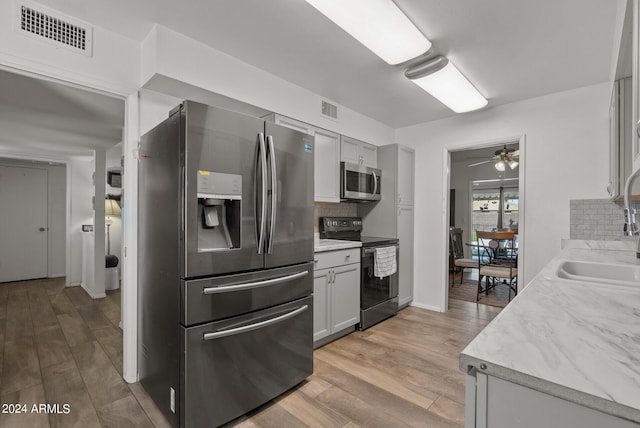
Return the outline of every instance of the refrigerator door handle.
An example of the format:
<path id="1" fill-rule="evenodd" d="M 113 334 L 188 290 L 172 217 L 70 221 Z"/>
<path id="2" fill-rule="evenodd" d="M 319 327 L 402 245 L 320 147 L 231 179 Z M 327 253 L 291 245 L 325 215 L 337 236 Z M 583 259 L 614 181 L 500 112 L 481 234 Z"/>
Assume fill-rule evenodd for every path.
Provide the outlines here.
<path id="1" fill-rule="evenodd" d="M 252 331 L 272 325 L 273 325 L 286 320 L 292 318 L 308 309 L 308 305 L 305 305 L 297 309 L 283 315 L 270 319 L 241 327 L 225 330 L 207 333 L 203 333 L 203 341 L 220 338 Z"/>
<path id="2" fill-rule="evenodd" d="M 272 194 L 271 195 L 271 220 L 270 225 L 268 247 L 266 252 L 271 255 L 276 225 L 277 201 L 278 190 L 277 175 L 275 152 L 273 138 L 270 134 L 267 138 L 270 155 L 271 179 Z"/>
<path id="3" fill-rule="evenodd" d="M 266 174 L 267 163 L 266 158 L 265 140 L 264 133 L 258 133 L 258 157 L 256 161 L 256 166 L 255 185 L 254 190 L 256 198 L 256 217 L 258 216 L 258 196 L 257 183 L 258 177 L 257 170 L 260 165 L 261 169 L 260 188 L 261 199 L 261 203 L 259 220 L 256 218 L 256 233 L 257 253 L 262 254 L 264 250 L 266 221 L 266 199 L 267 195 Z"/>
<path id="4" fill-rule="evenodd" d="M 265 286 L 274 285 L 302 278 L 308 275 L 308 271 L 304 271 L 293 274 L 261 281 L 258 281 L 233 285 L 217 287 L 208 287 L 203 289 L 203 294 L 206 295 L 238 291 L 248 289 L 257 288 Z"/>

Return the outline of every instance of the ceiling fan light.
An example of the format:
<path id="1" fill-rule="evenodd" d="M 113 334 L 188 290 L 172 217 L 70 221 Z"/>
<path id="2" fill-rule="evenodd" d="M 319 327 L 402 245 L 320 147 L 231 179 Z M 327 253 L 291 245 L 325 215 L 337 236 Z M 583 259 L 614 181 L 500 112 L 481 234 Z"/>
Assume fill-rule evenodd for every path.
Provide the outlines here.
<path id="1" fill-rule="evenodd" d="M 511 170 L 515 169 L 519 164 L 520 163 L 512 159 L 508 163 Z"/>
<path id="2" fill-rule="evenodd" d="M 495 166 L 496 170 L 501 171 L 501 172 L 505 171 L 505 164 L 504 160 L 500 160 L 496 162 L 494 166 Z"/>
<path id="3" fill-rule="evenodd" d="M 401 63 L 416 57 L 428 51 L 431 47 L 431 43 L 418 29 L 397 6 L 392 0 L 305 0 L 312 6 L 389 64 L 393 65 Z"/>
<path id="4" fill-rule="evenodd" d="M 430 94 L 456 113 L 462 113 L 479 109 L 487 105 L 488 101 L 484 97 L 456 67 L 445 56 L 440 56 L 430 60 L 425 63 L 416 65 L 405 72 L 405 76 Z"/>

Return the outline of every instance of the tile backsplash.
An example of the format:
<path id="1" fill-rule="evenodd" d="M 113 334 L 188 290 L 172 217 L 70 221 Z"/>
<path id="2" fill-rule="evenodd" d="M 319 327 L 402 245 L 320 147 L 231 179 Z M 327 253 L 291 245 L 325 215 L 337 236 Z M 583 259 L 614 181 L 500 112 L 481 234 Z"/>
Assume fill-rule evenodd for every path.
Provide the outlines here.
<path id="1" fill-rule="evenodd" d="M 332 216 L 335 217 L 357 217 L 357 203 L 316 203 L 314 207 L 314 233 L 319 233 L 319 218 Z"/>
<path id="2" fill-rule="evenodd" d="M 583 200 L 570 200 L 570 238 L 584 240 L 603 240 L 612 241 L 633 240 L 634 238 L 623 235 L 624 215 L 624 204 L 621 202 L 614 202 L 607 199 L 587 199 Z M 632 206 L 636 208 L 640 208 L 640 202 L 634 201 Z"/>

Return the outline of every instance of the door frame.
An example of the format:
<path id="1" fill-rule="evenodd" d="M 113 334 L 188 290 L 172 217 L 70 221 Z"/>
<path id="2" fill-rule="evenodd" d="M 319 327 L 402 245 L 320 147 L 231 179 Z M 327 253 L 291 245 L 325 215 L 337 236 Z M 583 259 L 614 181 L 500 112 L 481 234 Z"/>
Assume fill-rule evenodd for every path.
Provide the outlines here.
<path id="1" fill-rule="evenodd" d="M 137 154 L 140 130 L 140 109 L 139 105 L 140 91 L 139 86 L 132 92 L 122 87 L 105 87 L 103 82 L 87 80 L 81 76 L 72 78 L 67 76 L 63 77 L 54 75 L 44 68 L 34 71 L 33 67 L 23 66 L 21 64 L 9 63 L 0 56 L 0 70 L 33 78 L 57 83 L 123 100 L 125 104 L 125 112 L 122 151 L 125 172 L 123 185 L 124 193 L 123 202 L 127 208 L 122 215 L 122 233 L 123 253 L 121 283 L 121 327 L 123 331 L 123 377 L 128 384 L 138 382 L 137 353 L 137 220 L 138 169 Z M 69 160 L 52 159 L 67 166 L 67 185 L 70 179 Z M 15 158 L 37 159 L 32 156 L 25 156 L 19 153 L 10 155 Z M 70 248 L 67 242 L 66 257 L 67 264 L 70 256 Z M 70 211 L 70 202 L 67 197 L 67 215 Z M 5 157 L 10 157 L 8 152 Z M 67 220 L 71 219 L 69 214 Z"/>
<path id="2" fill-rule="evenodd" d="M 526 184 L 525 180 L 526 148 L 526 134 L 516 135 L 517 136 L 499 138 L 471 143 L 467 142 L 446 144 L 443 148 L 442 203 L 441 243 L 443 241 L 441 256 L 440 284 L 442 288 L 440 305 L 440 311 L 445 313 L 448 309 L 448 298 L 449 288 L 448 269 L 449 241 L 449 200 L 451 181 L 451 152 L 477 149 L 513 143 L 517 141 L 519 145 L 519 155 L 520 159 L 518 172 L 520 197 L 519 206 L 519 237 L 518 278 L 524 278 L 525 253 L 526 249 L 525 240 Z M 516 287 L 521 291 L 525 285 L 519 280 Z"/>

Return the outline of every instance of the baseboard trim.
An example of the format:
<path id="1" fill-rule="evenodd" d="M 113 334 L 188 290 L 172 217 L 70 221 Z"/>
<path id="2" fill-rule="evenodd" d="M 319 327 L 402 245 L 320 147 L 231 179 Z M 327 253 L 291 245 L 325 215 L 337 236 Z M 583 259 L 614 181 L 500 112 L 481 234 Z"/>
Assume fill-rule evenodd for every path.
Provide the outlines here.
<path id="1" fill-rule="evenodd" d="M 419 308 L 437 312 L 446 312 L 442 310 L 442 308 L 436 306 L 425 304 L 418 302 L 414 301 L 412 302 L 411 302 L 410 306 L 417 307 Z"/>
<path id="2" fill-rule="evenodd" d="M 66 273 L 57 273 L 53 274 L 49 274 L 48 277 L 49 278 L 58 278 L 67 276 L 64 274 Z"/>
<path id="3" fill-rule="evenodd" d="M 81 286 L 86 293 L 93 299 L 105 298 L 106 297 L 106 293 L 94 293 L 89 290 L 84 284 L 81 284 Z"/>

